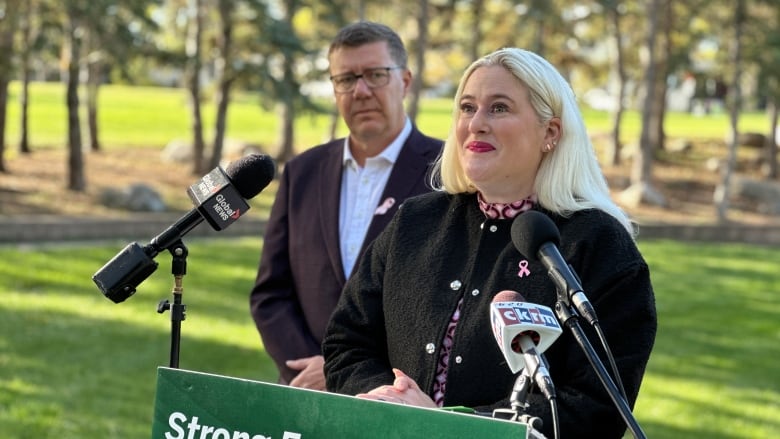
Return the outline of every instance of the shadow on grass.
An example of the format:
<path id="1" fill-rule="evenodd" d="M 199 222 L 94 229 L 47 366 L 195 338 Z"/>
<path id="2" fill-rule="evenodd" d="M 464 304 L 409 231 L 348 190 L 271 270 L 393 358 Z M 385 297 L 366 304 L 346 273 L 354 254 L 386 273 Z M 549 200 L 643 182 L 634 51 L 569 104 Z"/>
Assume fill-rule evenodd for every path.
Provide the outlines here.
<path id="1" fill-rule="evenodd" d="M 0 310 L 3 333 L 13 332 L 14 348 L 3 362 L 3 371 L 12 375 L 3 380 L 1 400 L 4 407 L 0 420 L 5 437 L 20 438 L 148 437 L 150 433 L 157 366 L 168 366 L 170 334 L 144 326 L 55 312 L 12 312 Z M 187 337 L 185 333 L 182 337 L 181 368 L 255 379 L 270 379 L 274 373 L 270 363 L 260 361 L 259 350 L 243 349 L 230 344 Z"/>
<path id="2" fill-rule="evenodd" d="M 658 406 L 645 408 L 653 413 L 652 420 L 642 423 L 650 437 L 665 438 L 699 437 L 728 438 L 768 437 L 780 431 L 780 421 L 773 413 L 780 399 L 780 383 L 777 379 L 776 359 L 780 353 L 776 322 L 780 321 L 780 309 L 776 297 L 780 287 L 778 272 L 780 258 L 774 248 L 735 245 L 699 244 L 660 241 L 640 245 L 650 267 L 655 290 L 659 320 L 659 330 L 644 385 Z"/>
<path id="3" fill-rule="evenodd" d="M 117 305 L 105 298 L 91 281 L 91 275 L 121 247 L 108 246 L 92 247 L 61 246 L 23 249 L 0 248 L 0 258 L 11 262 L 0 265 L 0 290 L 4 291 L 0 309 L 0 429 L 6 438 L 131 438 L 150 437 L 156 385 L 157 366 L 169 366 L 171 340 L 170 314 L 156 314 L 157 300 L 171 297 L 172 278 L 168 262 L 158 256 L 160 267 L 127 301 Z M 204 264 L 205 255 L 214 256 L 208 245 L 193 246 L 201 256 L 191 258 L 206 273 L 192 276 L 191 300 L 193 305 L 182 325 L 180 368 L 257 380 L 275 381 L 275 368 L 263 350 L 248 313 L 248 296 L 259 248 L 258 240 L 230 251 L 221 246 L 218 261 Z M 211 284 L 211 280 L 222 276 L 229 280 Z"/>
<path id="4" fill-rule="evenodd" d="M 115 304 L 106 299 L 92 282 L 91 275 L 127 243 L 24 248 L 0 247 L 0 349 L 0 431 L 3 437 L 76 439 L 150 437 L 158 366 L 168 366 L 170 343 L 170 316 L 156 314 L 157 301 L 171 297 L 170 255 L 158 254 L 159 267 L 126 302 Z M 778 301 L 780 256 L 774 248 L 749 246 L 693 244 L 661 241 L 639 243 L 651 269 L 659 317 L 658 335 L 635 413 L 646 434 L 654 439 L 706 437 L 716 439 L 773 437 L 780 431 L 780 392 L 775 359 L 780 353 L 777 326 L 780 316 Z M 248 312 L 248 292 L 254 278 L 261 242 L 257 238 L 189 242 L 188 274 L 184 277 L 184 302 L 189 309 L 182 327 L 181 368 L 257 380 L 275 381 L 275 368 L 263 350 Z"/>

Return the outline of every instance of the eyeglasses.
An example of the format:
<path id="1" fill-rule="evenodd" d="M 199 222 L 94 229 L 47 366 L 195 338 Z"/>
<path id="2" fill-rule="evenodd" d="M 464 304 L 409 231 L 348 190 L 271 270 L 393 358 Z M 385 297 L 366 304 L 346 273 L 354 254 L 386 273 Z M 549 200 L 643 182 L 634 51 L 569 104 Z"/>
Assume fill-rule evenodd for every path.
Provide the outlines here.
<path id="1" fill-rule="evenodd" d="M 390 80 L 390 70 L 402 69 L 403 67 L 395 66 L 393 67 L 378 67 L 365 69 L 362 74 L 356 75 L 352 73 L 347 73 L 330 77 L 336 93 L 348 93 L 353 91 L 357 83 L 358 79 L 362 78 L 368 87 L 372 89 L 382 87 L 388 84 Z"/>

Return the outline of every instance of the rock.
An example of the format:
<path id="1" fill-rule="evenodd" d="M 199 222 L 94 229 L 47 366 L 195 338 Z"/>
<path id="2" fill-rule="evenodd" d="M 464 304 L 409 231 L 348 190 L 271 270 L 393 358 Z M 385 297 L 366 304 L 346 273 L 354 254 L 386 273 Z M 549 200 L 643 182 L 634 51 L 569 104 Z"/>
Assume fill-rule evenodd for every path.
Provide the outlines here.
<path id="1" fill-rule="evenodd" d="M 191 163 L 193 158 L 193 148 L 189 142 L 181 139 L 173 139 L 167 144 L 161 152 L 161 159 L 166 162 L 181 163 Z"/>
<path id="2" fill-rule="evenodd" d="M 228 138 L 224 140 L 220 163 L 224 167 L 233 161 L 250 154 L 260 154 L 264 153 L 264 149 L 262 145 L 237 139 Z M 187 163 L 192 163 L 193 157 L 193 149 L 190 142 L 180 139 L 172 139 L 164 148 L 161 153 L 161 159 L 166 162 L 170 162 L 182 164 Z M 207 154 L 211 154 L 210 150 Z"/>
<path id="3" fill-rule="evenodd" d="M 669 152 L 674 153 L 679 153 L 684 154 L 688 153 L 693 149 L 693 145 L 690 140 L 681 138 L 677 138 L 672 140 L 667 143 L 666 147 Z"/>
<path id="4" fill-rule="evenodd" d="M 163 212 L 167 210 L 167 207 L 159 194 L 153 188 L 141 183 L 136 183 L 124 188 L 107 188 L 102 191 L 100 195 L 100 203 L 107 207 L 137 212 Z"/>
<path id="5" fill-rule="evenodd" d="M 738 199 L 747 200 L 755 203 L 757 211 L 762 214 L 775 215 L 780 214 L 780 182 L 765 180 L 758 180 L 746 177 L 739 176 L 735 176 L 732 182 L 729 195 L 733 199 Z"/>
<path id="6" fill-rule="evenodd" d="M 750 148 L 761 149 L 765 147 L 766 141 L 766 136 L 762 134 L 753 132 L 742 132 L 738 134 L 737 141 L 738 146 L 752 147 Z M 731 139 L 727 138 L 725 143 L 728 145 Z"/>
<path id="7" fill-rule="evenodd" d="M 643 183 L 636 183 L 638 184 L 633 184 L 623 191 L 618 194 L 618 201 L 625 206 L 634 208 L 642 204 L 647 204 L 662 207 L 667 207 L 668 205 L 666 198 L 658 191 L 650 185 Z"/>

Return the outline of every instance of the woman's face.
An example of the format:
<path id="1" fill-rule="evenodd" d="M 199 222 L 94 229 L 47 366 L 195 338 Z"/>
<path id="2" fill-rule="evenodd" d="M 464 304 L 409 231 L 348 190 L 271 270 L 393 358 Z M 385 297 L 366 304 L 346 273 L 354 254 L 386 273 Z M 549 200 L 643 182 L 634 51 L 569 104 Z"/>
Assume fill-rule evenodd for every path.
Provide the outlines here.
<path id="1" fill-rule="evenodd" d="M 551 127 L 551 123 L 542 124 L 530 103 L 527 89 L 518 79 L 502 66 L 487 66 L 476 69 L 466 81 L 461 98 L 458 103 L 460 112 L 456 122 L 456 136 L 458 143 L 458 157 L 466 175 L 489 202 L 514 202 L 533 194 L 533 184 L 544 153 L 543 149 L 547 143 L 553 144 L 558 132 L 559 125 Z"/>

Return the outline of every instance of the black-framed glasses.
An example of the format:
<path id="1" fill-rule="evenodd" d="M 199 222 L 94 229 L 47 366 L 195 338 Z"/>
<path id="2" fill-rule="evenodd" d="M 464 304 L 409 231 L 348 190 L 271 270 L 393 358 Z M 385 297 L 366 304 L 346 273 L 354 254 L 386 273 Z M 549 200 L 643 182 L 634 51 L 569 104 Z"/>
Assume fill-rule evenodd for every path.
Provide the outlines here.
<path id="1" fill-rule="evenodd" d="M 362 78 L 369 88 L 378 88 L 387 85 L 390 81 L 390 71 L 403 68 L 398 66 L 391 67 L 378 67 L 365 69 L 361 74 L 357 75 L 352 73 L 348 73 L 331 76 L 330 79 L 333 84 L 336 93 L 348 93 L 353 91 L 357 83 L 358 79 Z"/>

